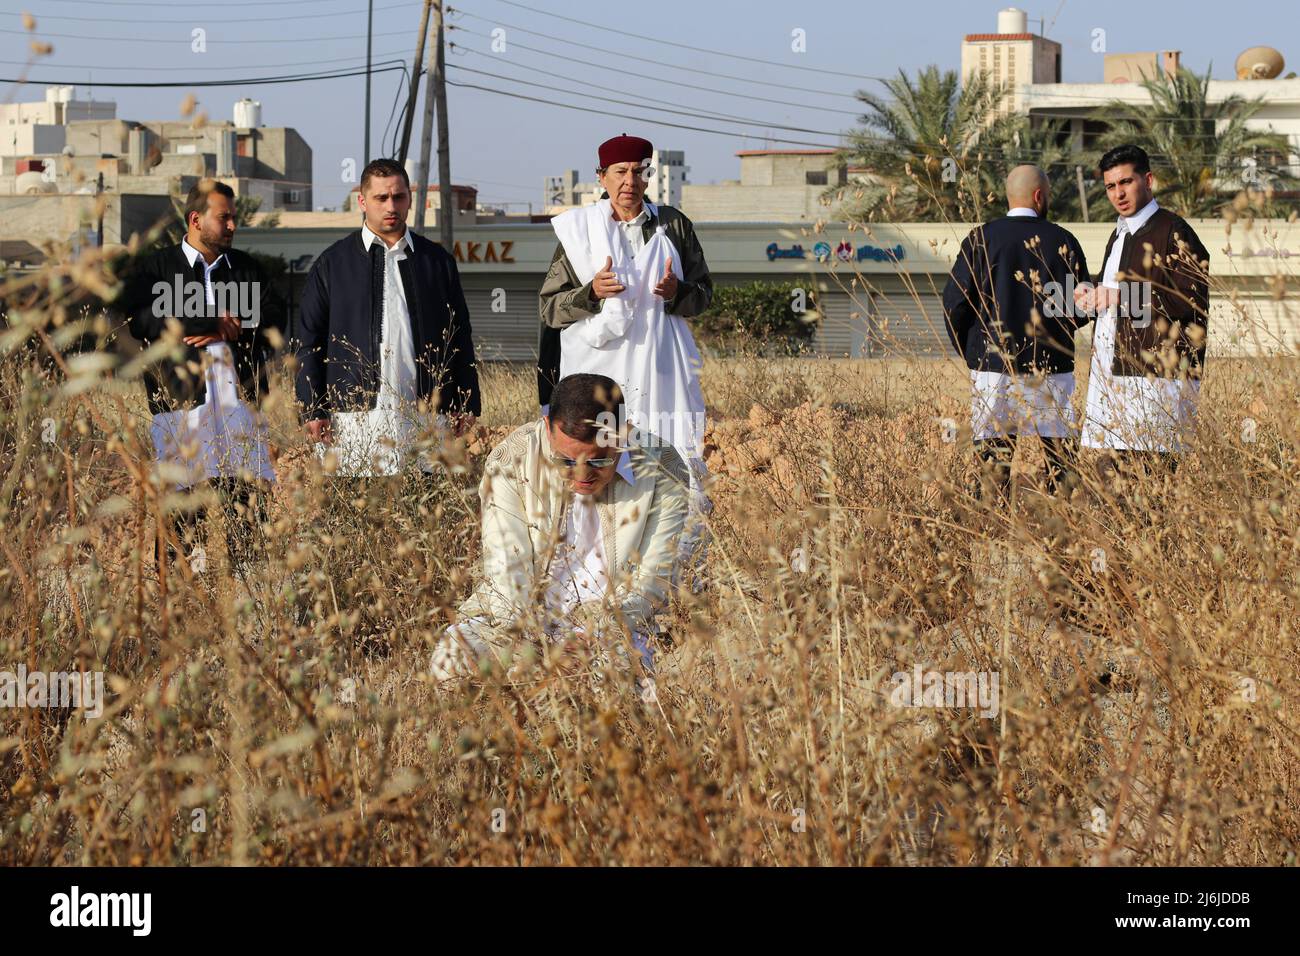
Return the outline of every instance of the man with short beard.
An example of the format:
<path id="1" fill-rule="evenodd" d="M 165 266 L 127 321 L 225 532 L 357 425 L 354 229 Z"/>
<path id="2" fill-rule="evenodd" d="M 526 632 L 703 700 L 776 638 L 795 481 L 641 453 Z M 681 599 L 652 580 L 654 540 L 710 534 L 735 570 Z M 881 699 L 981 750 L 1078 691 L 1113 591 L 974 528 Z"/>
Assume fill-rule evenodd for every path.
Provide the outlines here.
<path id="1" fill-rule="evenodd" d="M 1068 474 L 1067 442 L 1074 426 L 1070 403 L 1074 387 L 1074 318 L 1064 290 L 1089 277 L 1084 254 L 1075 236 L 1046 218 L 1051 191 L 1047 175 L 1036 166 L 1022 165 L 1013 168 L 1006 179 L 1007 215 L 976 227 L 963 242 L 943 294 L 950 338 L 970 369 L 972 404 L 972 436 L 980 464 L 988 469 L 1002 500 L 1010 500 L 1012 457 L 1019 434 L 1037 434 L 1042 441 L 1047 464 L 1045 489 L 1052 493 Z"/>
<path id="2" fill-rule="evenodd" d="M 255 556 L 255 527 L 264 511 L 267 484 L 275 479 L 268 447 L 266 423 L 256 408 L 268 389 L 267 367 L 281 343 L 287 317 L 255 258 L 232 247 L 237 225 L 233 190 L 223 182 L 202 179 L 189 193 L 184 209 L 185 238 L 143 260 L 128 282 L 129 330 L 146 348 L 162 339 L 169 322 L 179 322 L 182 350 L 178 359 L 164 358 L 144 371 L 155 452 L 177 487 L 190 488 L 210 480 L 222 500 L 229 524 L 228 548 L 233 566 L 240 567 Z M 197 545 L 197 530 L 204 513 L 200 510 L 177 516 L 171 526 L 177 537 Z"/>

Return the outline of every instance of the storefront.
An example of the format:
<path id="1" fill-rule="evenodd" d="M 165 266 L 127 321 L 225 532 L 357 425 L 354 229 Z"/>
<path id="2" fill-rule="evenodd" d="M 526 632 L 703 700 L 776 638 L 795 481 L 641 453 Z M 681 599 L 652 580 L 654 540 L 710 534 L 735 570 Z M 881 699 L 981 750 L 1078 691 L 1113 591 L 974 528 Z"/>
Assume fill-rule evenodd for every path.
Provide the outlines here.
<path id="1" fill-rule="evenodd" d="M 831 223 L 818 233 L 799 223 L 698 223 L 698 234 L 716 284 L 736 284 L 761 279 L 802 283 L 819 316 L 813 351 L 823 356 L 944 358 L 951 356 L 941 303 L 943 285 L 967 227 L 926 224 L 872 226 L 870 232 Z M 454 248 L 481 358 L 525 362 L 535 360 L 538 331 L 537 294 L 555 251 L 555 234 L 547 224 L 458 226 Z M 1221 222 L 1194 223 L 1212 256 L 1211 354 L 1227 355 L 1296 352 L 1300 329 L 1298 311 L 1273 298 L 1270 284 L 1295 272 L 1288 260 L 1300 261 L 1300 225 L 1269 223 L 1278 235 L 1264 247 L 1262 224 L 1256 224 L 1255 236 L 1233 235 L 1238 247 L 1231 256 L 1222 253 L 1227 242 Z M 240 248 L 284 257 L 290 264 L 295 307 L 314 256 L 346 233 L 338 229 L 245 229 L 238 234 Z M 1098 270 L 1111 223 L 1072 225 L 1094 270 Z"/>

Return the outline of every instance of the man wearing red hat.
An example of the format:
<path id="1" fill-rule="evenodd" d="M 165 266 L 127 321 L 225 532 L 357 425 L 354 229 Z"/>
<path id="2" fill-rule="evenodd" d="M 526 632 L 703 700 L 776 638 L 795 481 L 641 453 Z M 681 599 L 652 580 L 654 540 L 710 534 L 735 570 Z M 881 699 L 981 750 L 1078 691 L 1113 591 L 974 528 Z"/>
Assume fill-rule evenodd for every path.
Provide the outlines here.
<path id="1" fill-rule="evenodd" d="M 627 421 L 642 445 L 657 439 L 672 445 L 691 466 L 691 511 L 681 557 L 695 551 L 703 533 L 701 516 L 710 509 L 702 487 L 707 476 L 703 462 L 704 404 L 699 380 L 700 358 L 687 319 L 703 313 L 712 301 L 712 280 L 692 222 L 677 209 L 644 200 L 652 171 L 649 161 L 654 151 L 649 140 L 624 134 L 600 144 L 596 171 L 605 193 L 597 203 L 562 213 L 551 220 L 559 241 L 540 294 L 541 333 L 538 374 L 539 404 L 545 409 L 556 381 L 574 373 L 604 374 L 620 384 L 625 398 Z"/>

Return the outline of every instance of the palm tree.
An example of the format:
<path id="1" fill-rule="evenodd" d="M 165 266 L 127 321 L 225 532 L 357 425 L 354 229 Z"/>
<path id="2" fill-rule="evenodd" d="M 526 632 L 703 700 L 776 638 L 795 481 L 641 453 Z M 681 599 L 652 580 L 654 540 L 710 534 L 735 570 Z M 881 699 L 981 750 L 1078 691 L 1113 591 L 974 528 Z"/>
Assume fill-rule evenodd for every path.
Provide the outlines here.
<path id="1" fill-rule="evenodd" d="M 902 69 L 896 78 L 882 81 L 893 101 L 863 90 L 855 94 L 868 110 L 860 119 L 861 127 L 848 133 L 850 144 L 842 153 L 845 164 L 865 166 L 877 181 L 846 195 L 853 187 L 837 187 L 833 190 L 842 200 L 841 214 L 854 221 L 968 221 L 982 219 L 981 211 L 989 196 L 1000 196 L 1008 143 L 1020 123 L 1018 117 L 1009 117 L 1000 109 L 1009 91 L 984 72 L 974 75 L 962 86 L 955 71 L 943 71 L 933 65 L 921 70 L 913 81 Z"/>
<path id="2" fill-rule="evenodd" d="M 1137 105 L 1115 101 L 1093 116 L 1109 126 L 1096 142 L 1099 150 L 1133 142 L 1148 151 L 1157 175 L 1156 195 L 1162 205 L 1187 218 L 1214 215 L 1243 190 L 1269 214 L 1274 189 L 1294 189 L 1296 182 L 1287 161 L 1292 148 L 1284 134 L 1248 128 L 1246 124 L 1265 105 L 1262 98 L 1250 100 L 1235 94 L 1216 103 L 1208 100 L 1209 69 L 1202 78 L 1182 66 L 1175 75 L 1142 82 L 1152 103 Z"/>
<path id="3" fill-rule="evenodd" d="M 1060 222 L 1084 222 L 1083 205 L 1077 185 L 1077 166 L 1085 175 L 1085 193 L 1088 205 L 1088 219 L 1098 222 L 1114 215 L 1102 189 L 1095 188 L 1100 154 L 1092 150 L 1080 151 L 1074 147 L 1074 138 L 1067 120 L 1020 116 L 1010 134 L 1010 140 L 1004 149 L 1004 168 L 1008 171 L 1017 164 L 1037 165 L 1047 173 L 1051 187 L 1048 218 Z"/>

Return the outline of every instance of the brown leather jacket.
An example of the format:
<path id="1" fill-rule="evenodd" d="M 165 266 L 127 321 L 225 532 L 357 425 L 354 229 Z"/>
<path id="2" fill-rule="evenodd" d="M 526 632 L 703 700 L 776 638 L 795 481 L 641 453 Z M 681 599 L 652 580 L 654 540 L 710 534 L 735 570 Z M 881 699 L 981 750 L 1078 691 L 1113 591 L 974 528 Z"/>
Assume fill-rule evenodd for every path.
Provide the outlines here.
<path id="1" fill-rule="evenodd" d="M 1123 307 L 1117 320 L 1115 354 L 1111 374 L 1126 376 L 1154 375 L 1163 378 L 1199 378 L 1204 367 L 1209 299 L 1208 290 L 1209 253 L 1185 219 L 1160 207 L 1138 231 L 1125 237 L 1117 279 L 1121 283 L 1150 283 L 1150 311 L 1145 317 L 1132 307 L 1147 300 L 1130 296 L 1130 307 Z M 1103 265 L 1109 258 L 1117 234 L 1112 232 L 1102 259 Z"/>

